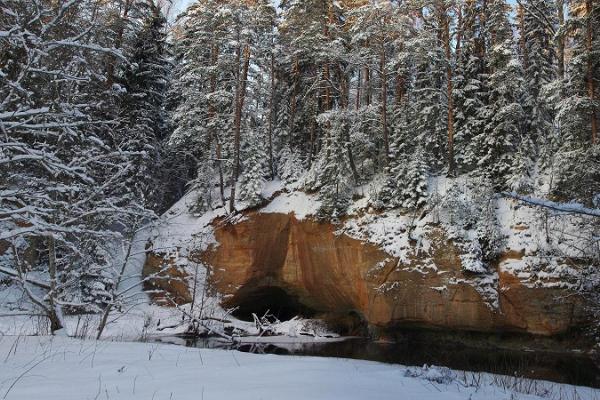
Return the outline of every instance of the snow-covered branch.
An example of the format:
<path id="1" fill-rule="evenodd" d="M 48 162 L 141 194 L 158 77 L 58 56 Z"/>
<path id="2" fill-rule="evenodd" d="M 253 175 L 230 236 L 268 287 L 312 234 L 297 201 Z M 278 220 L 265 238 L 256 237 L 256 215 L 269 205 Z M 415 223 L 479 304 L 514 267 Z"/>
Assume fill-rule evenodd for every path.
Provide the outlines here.
<path id="1" fill-rule="evenodd" d="M 502 192 L 502 196 L 514 199 L 533 206 L 547 208 L 561 213 L 578 214 L 596 217 L 600 217 L 600 209 L 588 208 L 576 203 L 562 203 L 525 196 L 512 192 Z"/>

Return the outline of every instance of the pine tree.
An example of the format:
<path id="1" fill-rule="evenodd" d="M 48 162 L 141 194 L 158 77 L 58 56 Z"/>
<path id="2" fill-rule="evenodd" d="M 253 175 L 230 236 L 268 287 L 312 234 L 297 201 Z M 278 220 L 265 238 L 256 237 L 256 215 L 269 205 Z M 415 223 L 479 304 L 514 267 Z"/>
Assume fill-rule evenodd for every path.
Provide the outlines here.
<path id="1" fill-rule="evenodd" d="M 374 205 L 377 208 L 387 208 L 404 207 L 406 198 L 407 182 L 409 174 L 409 163 L 411 168 L 415 167 L 413 162 L 418 149 L 419 154 L 419 163 L 423 161 L 422 149 L 413 138 L 411 122 L 416 111 L 411 108 L 407 101 L 395 106 L 392 120 L 393 124 L 392 135 L 391 155 L 389 164 L 384 171 L 384 180 L 382 189 L 378 195 Z M 412 175 L 416 175 L 413 168 Z"/>
<path id="2" fill-rule="evenodd" d="M 328 217 L 335 219 L 344 215 L 351 201 L 353 190 L 351 179 L 351 171 L 345 153 L 344 125 L 347 124 L 347 115 L 337 112 L 331 112 L 319 115 L 319 123 L 325 127 L 326 134 L 323 146 L 319 155 L 319 159 L 313 166 L 317 178 L 312 187 L 318 189 L 321 206 L 319 210 L 319 216 L 323 218 Z"/>
<path id="3" fill-rule="evenodd" d="M 298 152 L 294 152 L 289 146 L 285 146 L 281 151 L 278 158 L 278 176 L 287 184 L 291 184 L 297 182 L 301 176 L 303 171 L 303 167 L 302 162 L 299 157 Z"/>
<path id="4" fill-rule="evenodd" d="M 240 199 L 247 202 L 251 208 L 258 205 L 264 200 L 262 196 L 262 190 L 266 181 L 265 177 L 268 175 L 267 171 L 265 146 L 260 136 L 265 136 L 255 132 L 251 132 L 248 136 L 244 159 L 244 169 L 240 181 Z"/>
<path id="5" fill-rule="evenodd" d="M 414 136 L 413 141 L 425 150 L 421 156 L 432 172 L 439 173 L 447 164 L 447 121 L 446 76 L 446 59 L 442 41 L 440 39 L 440 27 L 435 18 L 424 18 L 422 25 L 413 38 L 406 45 L 405 50 L 412 60 L 414 81 L 410 91 L 411 105 L 415 111 L 413 115 L 411 130 Z M 403 154 L 408 157 L 412 152 Z"/>
<path id="6" fill-rule="evenodd" d="M 153 2 L 135 2 L 130 15 L 130 29 L 131 33 L 124 46 L 124 52 L 129 61 L 124 67 L 124 72 L 120 83 L 125 89 L 121 106 L 121 119 L 125 120 L 121 148 L 142 154 L 134 163 L 135 172 L 131 170 L 127 184 L 134 195 L 143 198 L 147 195 L 152 196 L 144 202 L 150 207 L 156 208 L 162 204 L 161 191 L 155 188 L 163 185 L 164 181 L 159 181 L 161 162 L 161 143 L 168 134 L 167 119 L 165 108 L 165 96 L 169 79 L 170 67 L 166 45 L 166 20 L 158 7 Z"/>
<path id="7" fill-rule="evenodd" d="M 396 201 L 402 200 L 402 206 L 406 208 L 420 208 L 426 205 L 428 194 L 428 186 L 427 184 L 428 172 L 423 149 L 419 146 L 415 151 L 407 167 L 406 174 L 403 180 L 403 185 L 400 199 Z"/>
<path id="8" fill-rule="evenodd" d="M 522 139 L 521 133 L 524 120 L 524 114 L 521 102 L 523 97 L 521 93 L 523 72 L 514 52 L 512 29 L 508 19 L 509 5 L 503 0 L 494 0 L 488 4 L 488 32 L 489 53 L 486 67 L 488 71 L 486 86 L 490 88 L 488 95 L 488 106 L 481 110 L 480 114 L 485 122 L 484 130 L 473 136 L 467 147 L 467 153 L 475 157 L 480 174 L 484 174 L 500 189 L 506 187 L 506 181 L 512 174 L 528 174 L 528 171 L 517 171 L 513 170 L 519 146 L 525 146 L 526 150 L 523 154 L 527 157 L 532 149 L 527 135 Z"/>
<path id="9" fill-rule="evenodd" d="M 330 83 L 331 75 L 329 67 L 330 55 L 326 48 L 336 41 L 326 36 L 334 34 L 330 30 L 330 13 L 338 11 L 330 8 L 334 6 L 334 2 L 318 0 L 285 0 L 280 3 L 282 21 L 278 27 L 280 34 L 280 41 L 285 50 L 284 54 L 285 72 L 290 77 L 289 90 L 289 111 L 287 137 L 289 144 L 294 151 L 298 151 L 302 159 L 310 161 L 314 159 L 319 150 L 320 142 L 323 135 L 320 126 L 317 122 L 317 115 L 322 111 L 327 111 L 327 103 L 331 103 L 332 96 Z M 326 91 L 329 91 L 329 99 L 326 99 Z"/>
<path id="10" fill-rule="evenodd" d="M 524 102 L 524 108 L 528 117 L 525 127 L 533 141 L 540 146 L 541 153 L 546 159 L 549 154 L 553 140 L 553 134 L 554 106 L 547 100 L 557 97 L 552 92 L 552 85 L 557 77 L 555 61 L 556 55 L 553 37 L 557 29 L 556 13 L 556 5 L 554 0 L 529 0 L 523 2 L 523 31 L 520 33 L 526 56 L 522 61 L 525 74 L 524 91 L 526 96 Z M 535 148 L 530 150 L 535 152 Z"/>
<path id="11" fill-rule="evenodd" d="M 556 158 L 557 180 L 554 193 L 564 198 L 581 200 L 590 203 L 600 188 L 600 172 L 597 161 L 600 153 L 597 135 L 598 105 L 596 100 L 599 89 L 595 83 L 600 79 L 600 27 L 600 6 L 595 2 L 582 0 L 570 2 L 570 17 L 566 30 L 571 33 L 573 42 L 571 58 L 568 65 L 568 77 L 563 87 L 564 97 L 559 106 L 557 117 L 560 128 L 560 144 Z"/>
<path id="12" fill-rule="evenodd" d="M 391 142 L 390 135 L 390 112 L 391 108 L 390 95 L 390 83 L 394 68 L 393 54 L 401 45 L 408 29 L 409 22 L 401 13 L 401 9 L 391 1 L 385 0 L 374 2 L 368 2 L 349 11 L 346 16 L 351 22 L 349 30 L 350 42 L 353 47 L 352 61 L 359 64 L 360 72 L 360 80 L 359 85 L 362 98 L 357 100 L 358 116 L 363 115 L 363 121 L 358 121 L 362 128 L 374 137 L 374 143 L 376 152 L 373 156 L 374 165 L 385 167 L 389 163 Z M 372 116 L 376 111 L 378 118 L 374 120 Z M 374 96 L 377 90 L 380 96 Z"/>
<path id="13" fill-rule="evenodd" d="M 204 0 L 191 6 L 180 17 L 179 25 L 180 35 L 174 50 L 176 68 L 174 74 L 169 96 L 172 124 L 175 128 L 168 140 L 170 157 L 175 158 L 185 182 L 196 179 L 199 170 L 214 170 L 217 174 L 211 180 L 218 180 L 220 186 L 221 200 L 225 204 L 225 190 L 226 177 L 231 175 L 232 162 L 222 162 L 231 158 L 231 146 L 233 131 L 234 89 L 233 81 L 239 69 L 235 62 L 236 43 L 233 5 L 212 0 Z M 213 163 L 212 167 L 208 169 L 201 166 L 205 163 Z M 201 180 L 208 179 L 202 175 Z"/>
<path id="14" fill-rule="evenodd" d="M 486 59 L 485 34 L 481 19 L 484 11 L 480 0 L 475 0 L 463 4 L 461 32 L 461 49 L 457 61 L 454 90 L 454 102 L 456 107 L 455 130 L 455 153 L 458 172 L 469 172 L 476 168 L 478 161 L 478 155 L 472 152 L 471 141 L 475 136 L 483 134 L 486 123 L 485 107 L 487 103 L 487 91 L 486 82 L 487 78 L 485 74 Z"/>

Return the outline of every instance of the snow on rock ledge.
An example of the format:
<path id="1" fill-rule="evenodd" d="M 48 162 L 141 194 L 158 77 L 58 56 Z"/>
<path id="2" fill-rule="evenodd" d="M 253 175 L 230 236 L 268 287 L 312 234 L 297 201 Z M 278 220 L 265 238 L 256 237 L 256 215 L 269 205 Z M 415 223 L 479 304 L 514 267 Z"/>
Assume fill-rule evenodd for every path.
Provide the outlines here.
<path id="1" fill-rule="evenodd" d="M 582 300 L 573 294 L 567 281 L 555 277 L 562 268 L 557 260 L 554 265 L 544 265 L 532 281 L 532 262 L 539 271 L 541 266 L 536 254 L 536 230 L 523 228 L 535 223 L 535 217 L 528 208 L 514 209 L 507 200 L 499 204 L 500 223 L 508 237 L 506 250 L 484 271 L 474 272 L 464 265 L 468 250 L 455 234 L 432 216 L 404 215 L 395 211 L 379 214 L 364 208 L 355 210 L 353 215 L 337 225 L 314 220 L 320 204 L 314 197 L 301 192 L 281 193 L 273 189 L 271 194 L 276 197 L 261 209 L 241 212 L 233 222 L 222 210 L 194 217 L 187 211 L 185 198 L 166 215 L 167 219 L 152 243 L 145 271 L 148 276 L 150 264 L 167 263 L 189 272 L 191 265 L 202 265 L 211 271 L 202 278 L 224 307 L 234 307 L 262 289 L 272 287 L 280 289 L 320 316 L 342 322 L 349 333 L 355 333 L 361 323 L 380 328 L 391 328 L 408 324 L 424 327 L 487 332 L 506 331 L 556 336 L 584 323 L 586 314 Z M 185 276 L 167 275 L 167 285 L 160 286 L 185 302 L 189 295 L 180 291 Z"/>

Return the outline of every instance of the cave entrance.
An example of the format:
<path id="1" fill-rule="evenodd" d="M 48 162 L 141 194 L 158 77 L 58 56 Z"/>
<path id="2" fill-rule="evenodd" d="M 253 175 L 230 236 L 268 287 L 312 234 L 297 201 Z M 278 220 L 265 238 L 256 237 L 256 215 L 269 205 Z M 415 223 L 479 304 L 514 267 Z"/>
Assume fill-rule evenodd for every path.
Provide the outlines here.
<path id="1" fill-rule="evenodd" d="M 242 290 L 227 304 L 238 308 L 232 313 L 236 318 L 247 321 L 253 321 L 253 313 L 257 315 L 260 319 L 267 311 L 281 321 L 285 321 L 297 316 L 309 318 L 315 315 L 315 311 L 299 302 L 296 296 L 291 295 L 281 288 L 273 286 L 269 286 L 248 290 Z"/>

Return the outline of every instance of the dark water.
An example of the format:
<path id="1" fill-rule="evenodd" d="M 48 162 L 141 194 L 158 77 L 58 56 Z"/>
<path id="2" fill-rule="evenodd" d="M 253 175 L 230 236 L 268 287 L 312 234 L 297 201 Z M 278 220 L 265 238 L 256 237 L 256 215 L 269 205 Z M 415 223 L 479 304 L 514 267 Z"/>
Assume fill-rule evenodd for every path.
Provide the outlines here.
<path id="1" fill-rule="evenodd" d="M 480 372 L 486 372 L 535 379 L 541 379 L 561 383 L 600 388 L 600 367 L 587 357 L 574 354 L 560 354 L 546 352 L 472 348 L 461 345 L 440 342 L 409 340 L 398 343 L 387 343 L 375 342 L 364 339 L 349 339 L 341 341 L 320 343 L 242 343 L 233 344 L 210 338 L 204 339 L 161 338 L 155 340 L 192 347 L 234 350 L 253 353 L 347 358 L 401 364 L 409 366 L 423 366 L 424 364 L 449 367 L 453 369 Z"/>

